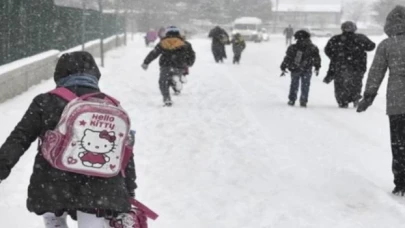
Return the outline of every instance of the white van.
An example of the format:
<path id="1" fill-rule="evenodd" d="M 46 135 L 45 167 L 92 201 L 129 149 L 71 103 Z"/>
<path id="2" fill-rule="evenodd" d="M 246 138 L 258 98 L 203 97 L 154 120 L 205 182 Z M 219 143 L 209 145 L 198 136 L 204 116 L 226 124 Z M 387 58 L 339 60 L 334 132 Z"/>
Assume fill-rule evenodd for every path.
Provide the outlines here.
<path id="1" fill-rule="evenodd" d="M 234 35 L 238 33 L 241 34 L 244 39 L 248 41 L 261 42 L 262 42 L 263 38 L 261 32 L 262 24 L 262 20 L 258 18 L 254 17 L 243 17 L 235 20 L 233 24 L 232 30 L 232 34 Z"/>

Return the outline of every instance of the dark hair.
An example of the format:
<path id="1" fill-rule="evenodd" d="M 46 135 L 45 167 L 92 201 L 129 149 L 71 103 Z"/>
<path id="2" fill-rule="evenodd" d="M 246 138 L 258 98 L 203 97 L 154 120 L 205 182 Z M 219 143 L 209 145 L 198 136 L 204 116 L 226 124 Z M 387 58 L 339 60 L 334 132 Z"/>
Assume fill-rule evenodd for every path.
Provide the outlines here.
<path id="1" fill-rule="evenodd" d="M 74 52 L 63 54 L 59 59 L 55 69 L 54 76 L 54 80 L 57 81 L 61 79 L 72 75 L 81 74 L 88 74 L 96 77 L 100 80 L 101 73 L 93 57 L 90 53 L 82 51 Z"/>

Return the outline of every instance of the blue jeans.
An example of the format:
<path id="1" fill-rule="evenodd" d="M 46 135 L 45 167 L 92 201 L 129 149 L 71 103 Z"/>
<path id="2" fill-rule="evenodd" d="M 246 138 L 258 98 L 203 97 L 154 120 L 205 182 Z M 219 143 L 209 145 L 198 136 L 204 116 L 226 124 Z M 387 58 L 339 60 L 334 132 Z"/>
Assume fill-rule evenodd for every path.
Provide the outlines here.
<path id="1" fill-rule="evenodd" d="M 300 83 L 301 81 L 301 92 L 300 103 L 306 104 L 308 101 L 312 73 L 311 71 L 302 71 L 298 72 L 292 72 L 291 75 L 291 83 L 289 96 L 289 100 L 294 102 L 296 101 Z"/>

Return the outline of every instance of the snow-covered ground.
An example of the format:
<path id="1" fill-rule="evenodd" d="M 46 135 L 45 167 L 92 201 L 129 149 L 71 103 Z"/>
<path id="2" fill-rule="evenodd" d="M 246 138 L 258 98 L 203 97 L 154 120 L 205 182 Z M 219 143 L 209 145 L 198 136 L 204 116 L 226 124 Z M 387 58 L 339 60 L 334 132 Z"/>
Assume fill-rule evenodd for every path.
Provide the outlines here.
<path id="1" fill-rule="evenodd" d="M 144 47 L 142 38 L 138 39 L 127 47 L 109 52 L 102 80 L 102 89 L 121 100 L 132 116 L 134 127 L 137 131 L 136 158 L 139 187 L 137 197 L 160 214 L 160 219 L 149 224 L 153 228 L 240 228 L 244 227 L 255 228 L 385 228 L 402 227 L 405 222 L 405 206 L 389 194 L 393 187 L 390 164 L 391 154 L 389 145 L 388 120 L 385 114 L 385 100 L 381 94 L 373 106 L 366 114 L 357 114 L 353 109 L 337 110 L 333 94 L 333 86 L 321 83 L 329 62 L 323 61 L 322 77 L 312 79 L 309 109 L 293 108 L 286 106 L 289 83 L 288 77 L 281 79 L 279 67 L 285 51 L 284 40 L 280 37 L 273 37 L 270 43 L 255 44 L 249 43 L 240 66 L 234 66 L 230 62 L 220 65 L 214 64 L 208 40 L 192 40 L 198 59 L 182 95 L 174 98 L 175 105 L 171 108 L 163 108 L 157 83 L 158 79 L 157 60 L 146 73 L 140 69 L 141 62 L 150 49 Z M 34 144 L 15 168 L 9 179 L 0 184 L 0 227 L 42 228 L 41 218 L 27 212 L 25 206 L 26 192 L 36 150 Z M 50 79 L 18 97 L 0 105 L 0 116 L 3 125 L 0 136 L 4 140 L 17 122 L 35 95 L 53 88 L 54 82 Z M 322 50 L 327 40 L 314 39 Z"/>

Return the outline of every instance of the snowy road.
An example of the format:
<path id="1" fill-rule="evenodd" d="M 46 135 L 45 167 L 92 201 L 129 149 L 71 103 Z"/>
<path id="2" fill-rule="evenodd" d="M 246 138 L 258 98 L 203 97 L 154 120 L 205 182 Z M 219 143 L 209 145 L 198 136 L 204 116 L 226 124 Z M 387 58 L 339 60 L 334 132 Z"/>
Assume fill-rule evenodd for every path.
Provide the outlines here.
<path id="1" fill-rule="evenodd" d="M 174 108 L 162 108 L 160 95 L 157 85 L 158 75 L 157 60 L 146 73 L 138 67 L 149 50 L 145 48 L 141 39 L 125 48 L 109 52 L 101 87 L 108 93 L 118 97 L 131 114 L 138 134 L 136 150 L 137 154 L 138 189 L 137 196 L 161 215 L 158 221 L 151 223 L 151 227 L 168 228 L 302 228 L 381 228 L 402 227 L 405 222 L 405 207 L 388 193 L 393 187 L 390 169 L 391 158 L 389 145 L 388 120 L 385 114 L 384 96 L 380 95 L 371 109 L 361 116 L 352 110 L 337 110 L 332 86 L 323 84 L 321 77 L 313 79 L 308 109 L 293 108 L 286 106 L 289 78 L 280 78 L 279 66 L 285 51 L 284 39 L 275 37 L 269 44 L 249 44 L 240 66 L 234 66 L 229 62 L 220 66 L 213 63 L 208 40 L 192 40 L 197 53 L 197 61 L 182 95 L 174 98 Z M 41 228 L 41 219 L 25 210 L 26 191 L 35 153 L 34 145 L 21 160 L 8 180 L 0 185 L 0 215 L 2 227 Z M 0 105 L 3 127 L 0 136 L 4 139 L 17 122 L 34 96 L 39 93 L 52 89 L 53 84 L 51 80 L 33 88 L 27 93 Z M 326 40 L 314 40 L 322 49 Z M 328 64 L 325 60 L 322 76 Z"/>

